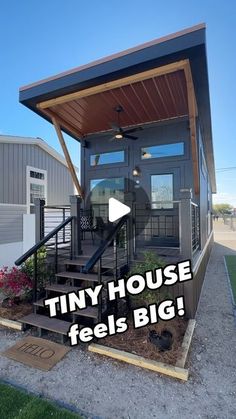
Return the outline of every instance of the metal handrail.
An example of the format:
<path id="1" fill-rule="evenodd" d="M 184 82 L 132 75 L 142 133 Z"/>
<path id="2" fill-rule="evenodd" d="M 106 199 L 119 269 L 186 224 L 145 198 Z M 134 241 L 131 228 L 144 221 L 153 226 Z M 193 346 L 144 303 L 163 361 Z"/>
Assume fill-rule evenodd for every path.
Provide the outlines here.
<path id="1" fill-rule="evenodd" d="M 15 261 L 15 265 L 18 266 L 22 264 L 24 262 L 35 253 L 48 241 L 62 229 L 68 224 L 72 221 L 73 217 L 71 216 L 64 221 L 60 224 L 53 230 L 49 233 L 42 239 L 26 252 L 19 258 Z"/>
<path id="2" fill-rule="evenodd" d="M 115 237 L 118 232 L 128 219 L 130 217 L 127 215 L 123 217 L 122 217 L 118 223 L 116 224 L 114 228 L 100 246 L 91 257 L 83 269 L 83 273 L 88 273 L 95 265 L 101 257 L 112 241 Z"/>
<path id="3" fill-rule="evenodd" d="M 68 209 L 68 210 L 70 209 L 70 205 L 64 204 L 60 205 L 45 205 L 44 208 L 49 209 Z"/>

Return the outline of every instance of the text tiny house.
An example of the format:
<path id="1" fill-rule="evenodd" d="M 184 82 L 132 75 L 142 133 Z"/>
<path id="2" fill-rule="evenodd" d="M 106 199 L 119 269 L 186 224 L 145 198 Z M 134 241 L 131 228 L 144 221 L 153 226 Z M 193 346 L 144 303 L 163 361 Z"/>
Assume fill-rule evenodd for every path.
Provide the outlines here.
<path id="1" fill-rule="evenodd" d="M 212 194 L 216 191 L 212 139 L 205 34 L 205 25 L 199 25 L 161 39 L 158 39 L 53 77 L 24 87 L 20 89 L 20 102 L 53 124 L 64 152 L 78 196 L 70 196 L 70 213 L 49 234 L 45 234 L 46 219 L 43 203 L 39 204 L 36 223 L 39 239 L 35 246 L 16 261 L 18 265 L 33 259 L 34 291 L 34 313 L 21 319 L 23 323 L 35 326 L 40 330 L 51 330 L 65 336 L 73 323 L 78 323 L 83 326 L 99 323 L 109 315 L 117 314 L 123 305 L 117 299 L 109 301 L 107 284 L 126 276 L 131 272 L 138 274 L 169 264 L 187 260 L 191 262 L 194 280 L 175 284 L 171 288 L 171 298 L 184 297 L 185 301 L 186 317 L 194 317 L 197 307 L 205 271 L 213 241 L 211 213 L 212 207 Z M 91 299 L 87 294 L 86 308 L 76 310 L 71 313 L 59 313 L 55 304 L 55 316 L 50 318 L 43 300 L 54 298 L 56 302 L 67 293 L 75 293 L 79 290 L 100 285 L 102 290 L 98 297 L 98 304 L 93 307 Z M 72 136 L 81 146 L 80 182 L 78 179 L 63 137 L 63 132 Z M 130 208 L 130 212 L 113 222 L 109 221 L 109 198 L 115 199 Z M 47 279 L 42 282 L 39 269 L 39 255 L 42 247 L 46 252 L 45 264 L 51 269 Z M 134 299 L 127 296 L 125 302 L 128 307 L 134 303 Z M 141 295 L 145 303 L 151 298 L 148 293 Z M 150 291 L 156 299 L 161 298 L 157 291 Z"/>

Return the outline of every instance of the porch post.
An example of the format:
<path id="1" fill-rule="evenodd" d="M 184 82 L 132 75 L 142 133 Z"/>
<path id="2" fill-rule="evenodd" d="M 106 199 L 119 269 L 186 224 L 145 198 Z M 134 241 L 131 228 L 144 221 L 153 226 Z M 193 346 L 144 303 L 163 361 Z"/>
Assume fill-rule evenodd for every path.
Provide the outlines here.
<path id="1" fill-rule="evenodd" d="M 70 195 L 70 202 L 71 210 L 70 208 L 71 216 L 73 216 L 72 227 L 72 257 L 76 257 L 82 254 L 81 243 L 81 238 L 80 219 L 80 215 L 81 201 L 82 201 L 81 197 L 72 195 L 71 197 Z"/>
<path id="2" fill-rule="evenodd" d="M 134 217 L 133 211 L 134 195 L 132 192 L 129 192 L 125 194 L 125 205 L 129 206 L 131 208 L 131 212 L 128 219 L 127 227 L 128 231 L 127 230 L 128 236 L 128 249 L 129 259 L 130 261 L 134 259 L 135 255 L 135 249 L 134 242 L 135 238 L 134 236 L 135 232 L 134 227 L 134 221 L 133 217 Z"/>
<path id="3" fill-rule="evenodd" d="M 35 211 L 35 243 L 38 243 L 44 236 L 44 212 L 45 200 L 44 200 L 40 198 L 36 198 L 34 199 Z"/>
<path id="4" fill-rule="evenodd" d="M 180 207 L 179 211 L 180 211 L 179 217 L 180 223 L 180 251 L 182 259 L 185 260 L 190 259 L 192 262 L 192 211 L 191 207 L 192 191 L 191 189 L 180 189 Z"/>

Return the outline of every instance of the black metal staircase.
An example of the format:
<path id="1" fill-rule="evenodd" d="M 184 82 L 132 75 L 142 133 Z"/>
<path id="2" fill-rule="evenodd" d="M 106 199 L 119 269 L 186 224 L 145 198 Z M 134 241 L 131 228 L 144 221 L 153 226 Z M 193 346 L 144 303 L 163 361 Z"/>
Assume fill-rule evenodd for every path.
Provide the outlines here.
<path id="1" fill-rule="evenodd" d="M 73 231 L 73 217 L 69 217 L 41 240 L 20 258 L 15 262 L 17 266 L 26 262 L 30 258 L 34 260 L 33 301 L 33 312 L 30 314 L 20 319 L 24 326 L 32 326 L 36 327 L 40 336 L 44 330 L 59 334 L 63 342 L 71 324 L 75 322 L 82 326 L 87 325 L 94 325 L 103 319 L 106 314 L 117 310 L 117 302 L 109 303 L 107 296 L 106 285 L 108 281 L 116 280 L 128 271 L 130 259 L 128 241 L 128 225 L 129 219 L 126 215 L 115 225 L 108 235 L 97 248 L 91 247 L 89 255 L 73 255 L 73 245 L 72 241 Z M 100 298 L 98 306 L 95 307 L 91 306 L 91 301 L 88 300 L 87 308 L 63 315 L 58 311 L 56 317 L 50 318 L 48 308 L 44 306 L 44 299 L 80 290 L 86 288 L 95 286 L 98 284 L 103 284 L 103 289 Z M 47 255 L 45 262 L 47 265 L 43 272 L 50 272 L 50 278 L 40 278 L 38 254 L 42 248 L 46 248 Z M 61 237 L 60 233 L 67 225 L 71 225 L 71 236 L 70 243 L 59 242 L 57 237 Z M 42 279 L 44 282 L 42 288 Z"/>

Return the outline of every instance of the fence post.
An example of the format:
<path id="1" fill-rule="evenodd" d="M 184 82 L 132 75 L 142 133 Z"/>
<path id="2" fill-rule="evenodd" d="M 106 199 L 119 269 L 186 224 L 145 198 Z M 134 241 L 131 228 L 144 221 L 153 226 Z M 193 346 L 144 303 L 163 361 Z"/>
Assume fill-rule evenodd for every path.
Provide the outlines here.
<path id="1" fill-rule="evenodd" d="M 231 214 L 230 219 L 230 229 L 233 231 L 235 231 L 234 224 L 233 214 L 232 216 Z"/>
<path id="2" fill-rule="evenodd" d="M 35 211 L 35 243 L 38 243 L 44 236 L 44 212 L 45 200 L 44 200 L 40 198 L 36 198 L 34 199 Z"/>
<path id="3" fill-rule="evenodd" d="M 192 193 L 192 189 L 181 189 L 180 192 L 180 248 L 180 252 L 183 259 L 184 260 L 190 259 L 192 262 L 192 210 L 191 205 Z"/>
<path id="4" fill-rule="evenodd" d="M 82 200 L 80 196 L 76 196 L 72 195 L 71 197 L 70 195 L 70 203 L 71 207 L 70 212 L 71 210 L 71 216 L 73 216 L 72 225 L 72 257 L 76 257 L 82 254 L 81 243 L 81 238 L 80 217 L 80 212 L 81 204 Z"/>

